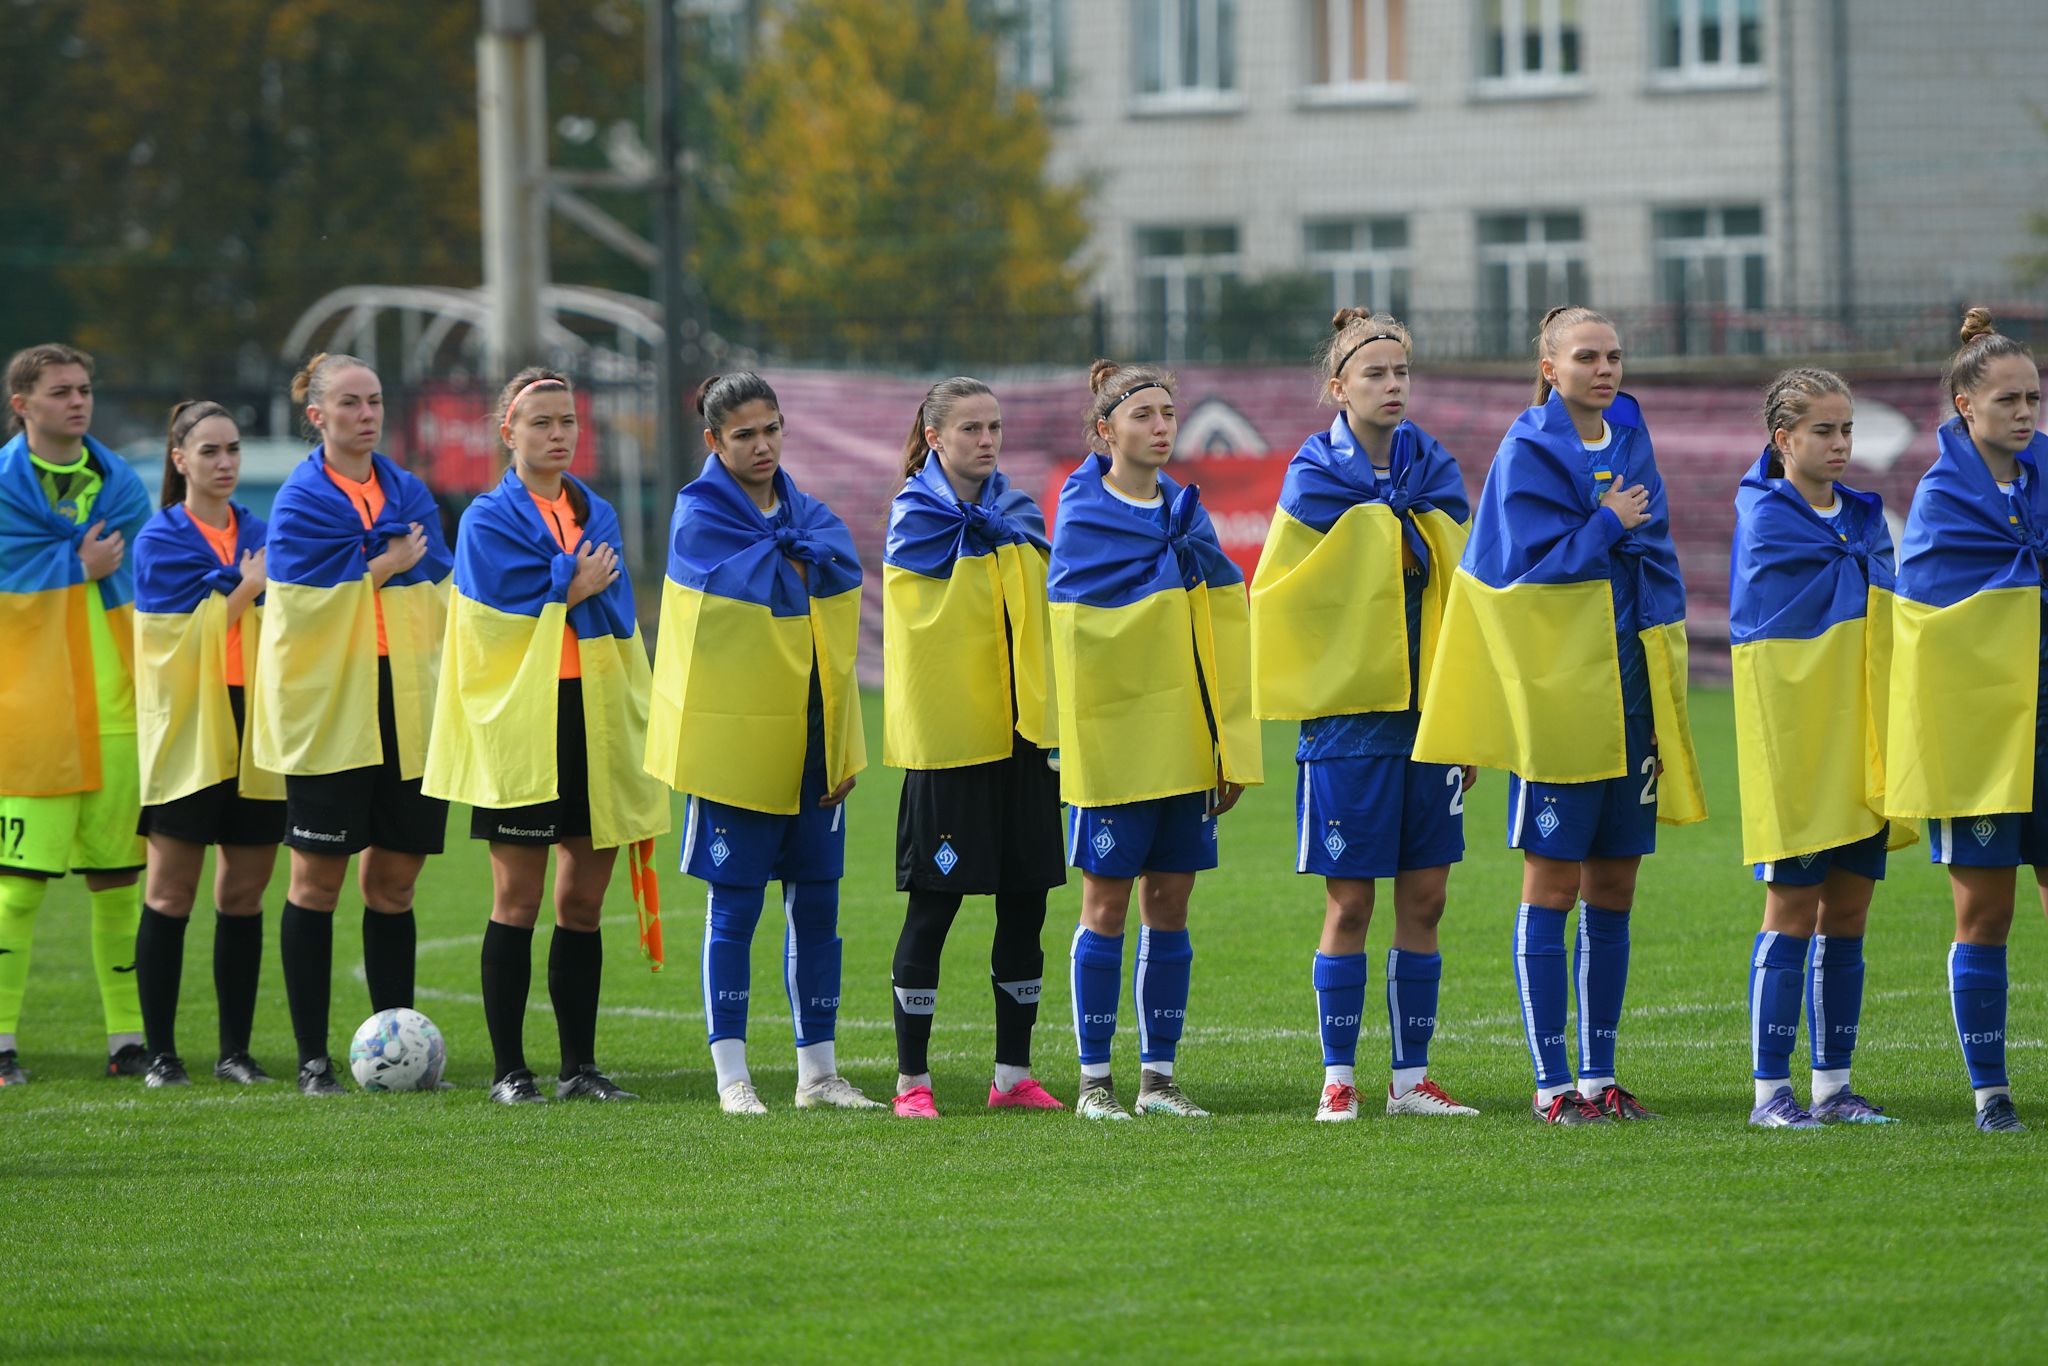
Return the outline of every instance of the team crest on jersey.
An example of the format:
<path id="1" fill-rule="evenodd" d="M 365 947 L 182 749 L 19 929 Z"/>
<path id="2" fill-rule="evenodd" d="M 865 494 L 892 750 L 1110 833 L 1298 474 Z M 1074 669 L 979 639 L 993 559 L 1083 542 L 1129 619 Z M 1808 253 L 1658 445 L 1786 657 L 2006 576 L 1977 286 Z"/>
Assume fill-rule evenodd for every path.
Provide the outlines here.
<path id="1" fill-rule="evenodd" d="M 731 849 L 721 831 L 708 847 L 708 852 L 715 866 L 721 867 L 731 855 Z"/>
<path id="2" fill-rule="evenodd" d="M 1335 860 L 1341 858 L 1348 846 L 1337 827 L 1331 826 L 1323 841 L 1323 846 L 1331 859 Z"/>
<path id="3" fill-rule="evenodd" d="M 1988 817 L 1980 817 L 1971 827 L 1971 832 L 1979 843 L 1980 847 L 1987 846 L 1995 835 L 1997 830 L 1996 822 Z"/>
<path id="4" fill-rule="evenodd" d="M 1817 857 L 1817 853 L 1808 853 L 1799 856 L 1798 861 L 1802 868 L 1811 868 L 1814 862 Z"/>
<path id="5" fill-rule="evenodd" d="M 1548 838 L 1554 835 L 1562 823 L 1553 806 L 1545 805 L 1536 819 L 1536 826 L 1543 837 Z"/>
<path id="6" fill-rule="evenodd" d="M 950 875 L 961 859 L 949 842 L 943 840 L 934 856 L 934 861 L 942 875 Z"/>
<path id="7" fill-rule="evenodd" d="M 1098 857 L 1105 858 L 1115 849 L 1116 843 L 1113 834 L 1106 825 L 1097 829 L 1090 841 L 1091 845 Z"/>

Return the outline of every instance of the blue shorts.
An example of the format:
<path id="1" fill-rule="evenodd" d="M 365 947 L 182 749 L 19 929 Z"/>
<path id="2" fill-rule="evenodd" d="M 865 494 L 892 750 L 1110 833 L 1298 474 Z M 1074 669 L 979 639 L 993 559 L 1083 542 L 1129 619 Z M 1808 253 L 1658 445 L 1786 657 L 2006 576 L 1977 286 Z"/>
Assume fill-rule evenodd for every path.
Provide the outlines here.
<path id="1" fill-rule="evenodd" d="M 823 809 L 817 804 L 825 793 L 823 769 L 807 770 L 800 790 L 799 811 L 792 815 L 770 814 L 694 796 L 688 796 L 682 846 L 682 872 L 707 882 L 740 887 L 765 887 L 771 880 L 785 883 L 838 881 L 844 870 L 846 804 Z"/>
<path id="2" fill-rule="evenodd" d="M 1069 863 L 1085 872 L 1107 878 L 1133 878 L 1144 872 L 1198 872 L 1218 867 L 1217 819 L 1209 810 L 1210 793 L 1198 792 L 1132 803 L 1091 808 L 1071 807 L 1068 855 Z"/>
<path id="3" fill-rule="evenodd" d="M 1820 886 L 1834 868 L 1876 881 L 1884 879 L 1888 826 L 1862 840 L 1799 857 L 1754 865 L 1756 881 L 1791 887 Z"/>
<path id="4" fill-rule="evenodd" d="M 1931 819 L 1926 822 L 1932 863 L 1966 867 L 2003 868 L 2030 865 L 2037 867 L 2048 866 L 2048 813 L 2037 812 Z"/>
<path id="5" fill-rule="evenodd" d="M 1648 717 L 1626 719 L 1627 774 L 1613 779 L 1577 784 L 1530 783 L 1511 773 L 1508 792 L 1508 846 L 1548 858 L 1577 863 L 1589 858 L 1624 858 L 1651 854 L 1656 846 L 1657 783 L 1657 748 L 1651 741 L 1653 723 Z"/>
<path id="6" fill-rule="evenodd" d="M 1456 766 L 1416 763 L 1401 756 L 1335 758 L 1300 762 L 1297 798 L 1297 872 L 1346 879 L 1391 878 L 1401 871 L 1444 866 L 1460 861 L 1464 850 L 1462 819 L 1464 803 L 1463 770 Z"/>

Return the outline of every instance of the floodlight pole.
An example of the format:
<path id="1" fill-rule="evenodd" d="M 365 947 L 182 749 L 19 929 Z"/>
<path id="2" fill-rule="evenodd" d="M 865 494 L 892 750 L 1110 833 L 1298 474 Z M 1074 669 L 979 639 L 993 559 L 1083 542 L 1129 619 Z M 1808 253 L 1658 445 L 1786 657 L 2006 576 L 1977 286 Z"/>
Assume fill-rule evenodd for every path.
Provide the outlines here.
<path id="1" fill-rule="evenodd" d="M 683 141 L 681 123 L 681 68 L 679 0 L 648 0 L 653 11 L 649 27 L 650 85 L 653 95 L 650 136 L 658 161 L 652 188 L 655 198 L 655 293 L 664 326 L 657 364 L 656 423 L 657 466 L 669 488 L 679 488 L 694 476 L 699 465 L 698 426 L 689 416 L 685 399 L 691 379 L 691 358 L 696 352 L 684 290 L 689 228 L 683 185 Z"/>
<path id="2" fill-rule="evenodd" d="M 484 282 L 491 304 L 487 342 L 488 364 L 498 380 L 522 365 L 542 361 L 542 297 L 549 280 L 546 87 L 543 39 L 538 26 L 536 0 L 482 0 L 482 28 L 477 41 L 478 100 Z"/>

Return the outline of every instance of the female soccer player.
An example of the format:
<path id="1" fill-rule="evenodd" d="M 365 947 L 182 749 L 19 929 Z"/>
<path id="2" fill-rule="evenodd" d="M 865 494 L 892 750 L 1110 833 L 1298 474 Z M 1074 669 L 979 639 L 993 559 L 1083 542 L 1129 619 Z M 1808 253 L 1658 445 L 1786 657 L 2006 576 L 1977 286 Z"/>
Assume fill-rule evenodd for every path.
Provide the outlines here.
<path id="1" fill-rule="evenodd" d="M 240 434 L 232 415 L 219 403 L 187 401 L 171 410 L 160 510 L 136 538 L 136 648 L 143 830 L 149 844 L 146 895 L 135 947 L 136 979 L 150 1058 L 145 1085 L 158 1087 L 190 1084 L 174 1040 L 186 933 L 208 847 L 216 848 L 213 964 L 220 1022 L 216 1078 L 247 1085 L 272 1081 L 249 1052 L 262 949 L 262 898 L 272 873 L 284 824 L 283 781 L 251 761 L 244 692 L 255 663 L 265 572 L 267 523 L 233 499 L 241 466 Z"/>
<path id="2" fill-rule="evenodd" d="M 895 1113 L 904 1117 L 937 1118 L 927 1060 L 943 944 L 965 896 L 994 895 L 995 923 L 990 962 L 996 1019 L 995 1075 L 986 1101 L 991 1108 L 1064 1109 L 1030 1074 L 1030 1043 L 1040 995 L 1047 890 L 1066 881 L 1059 829 L 1058 777 L 1049 763 L 1058 725 L 1051 692 L 1044 519 L 1034 502 L 997 470 L 1003 427 L 998 401 L 982 381 L 959 376 L 933 385 L 920 406 L 905 444 L 905 484 L 892 503 L 885 554 L 885 762 L 906 768 L 898 815 L 897 879 L 909 902 L 892 969 L 899 1068 Z"/>
<path id="3" fill-rule="evenodd" d="M 1987 310 L 1968 311 L 1942 386 L 1954 413 L 1939 429 L 1939 457 L 1920 482 L 1910 508 L 1900 558 L 1891 698 L 1886 809 L 1893 817 L 1927 817 L 1932 860 L 1949 867 L 1957 924 L 1948 966 L 1954 1021 L 1976 1099 L 1976 1125 L 1987 1133 L 2023 1130 L 2010 1096 L 2004 1048 L 2008 982 L 2005 946 L 2014 910 L 2016 866 L 2030 863 L 2048 909 L 2048 679 L 2048 576 L 2048 495 L 2042 468 L 2048 449 L 2040 430 L 2042 392 L 2038 367 L 2025 345 L 1996 331 Z"/>
<path id="4" fill-rule="evenodd" d="M 841 942 L 837 936 L 838 884 L 844 868 L 845 800 L 867 759 L 854 675 L 862 569 L 848 529 L 822 502 L 801 492 L 780 465 L 784 425 L 776 394 L 759 375 L 741 372 L 707 378 L 695 397 L 710 454 L 699 477 L 680 491 L 673 517 L 646 750 L 646 769 L 689 797 L 682 844 L 683 870 L 710 885 L 702 968 L 705 1010 L 721 1108 L 735 1114 L 765 1114 L 745 1059 L 751 944 L 769 879 L 781 881 L 786 924 L 785 983 L 796 1037 L 798 1107 L 881 1108 L 836 1071 L 834 1039 L 841 987 Z"/>
<path id="5" fill-rule="evenodd" d="M 1655 849 L 1655 822 L 1688 823 L 1706 816 L 1685 708 L 1684 592 L 1671 539 L 1664 489 L 1639 407 L 1619 390 L 1623 353 L 1613 324 L 1589 308 L 1551 309 L 1539 329 L 1536 403 L 1510 427 L 1491 467 L 1446 611 L 1437 664 L 1427 684 L 1414 755 L 1418 763 L 1473 762 L 1509 770 L 1509 846 L 1524 851 L 1523 889 L 1513 941 L 1518 990 L 1536 1084 L 1533 1112 L 1545 1124 L 1582 1124 L 1658 1117 L 1615 1081 L 1615 1053 L 1628 969 L 1630 915 L 1641 858 Z M 1573 902 L 1582 900 L 1574 967 L 1579 1009 L 1577 1085 L 1567 1064 L 1564 926 Z"/>
<path id="6" fill-rule="evenodd" d="M 1426 1073 L 1442 968 L 1437 939 L 1450 865 L 1463 857 L 1463 800 L 1477 769 L 1411 762 L 1423 680 L 1430 666 L 1449 580 L 1464 547 L 1469 505 L 1458 465 L 1435 439 L 1406 419 L 1412 346 L 1407 330 L 1393 317 L 1349 307 L 1338 312 L 1319 358 L 1319 401 L 1341 407 L 1327 431 L 1309 437 L 1291 462 L 1251 592 L 1254 710 L 1262 717 L 1299 720 L 1296 872 L 1324 877 L 1327 907 L 1313 973 L 1324 1052 L 1324 1085 L 1315 1118 L 1326 1123 L 1356 1120 L 1355 1060 L 1368 974 L 1364 947 L 1379 878 L 1393 879 L 1395 927 L 1386 967 L 1392 1069 L 1387 1114 L 1476 1115 L 1447 1096 Z"/>
<path id="7" fill-rule="evenodd" d="M 1766 392 L 1763 420 L 1770 442 L 1739 488 L 1731 574 L 1730 611 L 1744 851 L 1766 889 L 1764 919 L 1751 953 L 1749 999 L 1755 1100 L 1749 1123 L 1762 1128 L 1815 1128 L 1822 1122 L 1889 1123 L 1891 1118 L 1849 1086 L 1862 1000 L 1864 925 L 1877 880 L 1884 876 L 1889 824 L 1879 812 L 1883 794 L 1882 752 L 1894 571 L 1892 542 L 1879 498 L 1838 482 L 1851 457 L 1853 412 L 1850 390 L 1840 377 L 1823 369 L 1794 369 L 1779 375 Z M 1812 1109 L 1798 1105 L 1789 1082 L 1804 983 L 1812 1056 Z"/>
<path id="8" fill-rule="evenodd" d="M 1139 881 L 1141 927 L 1132 983 L 1140 1036 L 1141 1082 L 1135 1108 L 1141 1113 L 1195 1117 L 1207 1114 L 1182 1092 L 1173 1073 L 1186 1012 L 1192 951 L 1185 923 L 1196 873 L 1217 866 L 1216 822 L 1263 773 L 1259 734 L 1250 709 L 1247 607 L 1242 575 L 1224 555 L 1196 490 L 1165 475 L 1177 430 L 1174 378 L 1161 369 L 1097 360 L 1091 371 L 1086 433 L 1092 451 L 1067 479 L 1060 494 L 1048 580 L 1060 725 L 1062 795 L 1072 806 L 1068 858 L 1083 874 L 1082 911 L 1072 945 L 1072 998 L 1081 1072 L 1076 1114 L 1090 1120 L 1129 1120 L 1110 1079 L 1124 929 L 1134 882 Z"/>
<path id="9" fill-rule="evenodd" d="M 68 345 L 44 344 L 16 353 L 6 369 L 11 438 L 0 450 L 0 629 L 10 652 L 0 675 L 0 724 L 5 724 L 8 761 L 0 778 L 0 1086 L 25 1082 L 16 1037 L 36 917 L 49 879 L 74 871 L 84 875 L 91 905 L 92 952 L 107 1034 L 107 1075 L 140 1075 L 147 1062 L 132 971 L 144 849 L 136 830 L 139 804 L 135 698 L 131 663 L 133 574 L 127 546 L 149 517 L 147 493 L 125 462 L 86 433 L 93 415 L 92 358 Z"/>
<path id="10" fill-rule="evenodd" d="M 285 775 L 290 879 L 279 932 L 287 994 L 299 1055 L 298 1089 L 311 1096 L 341 1093 L 327 1050 L 333 919 L 351 855 L 359 853 L 365 972 L 373 1011 L 412 1005 L 416 935 L 412 896 L 425 857 L 442 851 L 447 803 L 424 795 L 420 786 L 439 666 L 451 564 L 434 498 L 421 481 L 375 450 L 384 418 L 382 387 L 372 368 L 355 357 L 321 353 L 296 375 L 290 391 L 321 441 L 288 476 L 273 505 L 268 551 L 265 628 L 260 636 L 253 725 L 257 766 Z"/>
<path id="11" fill-rule="evenodd" d="M 668 828 L 668 792 L 642 769 L 650 678 L 615 510 L 568 471 L 579 439 L 574 393 L 564 375 L 533 367 L 514 376 L 499 396 L 494 426 L 513 460 L 503 480 L 465 510 L 456 547 L 453 600 L 423 789 L 429 796 L 472 804 L 471 837 L 489 842 L 494 897 L 481 952 L 483 1004 L 494 1055 L 492 1101 L 513 1104 L 545 1101 L 524 1055 L 523 1026 L 530 991 L 532 942 L 552 846 L 556 872 L 548 983 L 561 1044 L 557 1099 L 636 1100 L 597 1069 L 593 1051 L 602 971 L 601 910 L 620 846 L 648 841 Z"/>

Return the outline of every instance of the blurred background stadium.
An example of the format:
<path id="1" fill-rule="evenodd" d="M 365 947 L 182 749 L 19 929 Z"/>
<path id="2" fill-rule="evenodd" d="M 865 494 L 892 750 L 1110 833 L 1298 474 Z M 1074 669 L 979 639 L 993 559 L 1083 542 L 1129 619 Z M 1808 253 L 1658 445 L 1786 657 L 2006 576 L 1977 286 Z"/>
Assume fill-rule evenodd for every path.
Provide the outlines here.
<path id="1" fill-rule="evenodd" d="M 910 415 L 931 378 L 967 370 L 997 383 L 1013 479 L 1045 491 L 1078 453 L 1083 368 L 1095 354 L 1170 361 L 1183 375 L 1183 449 L 1234 554 L 1254 560 L 1286 455 L 1326 421 L 1307 362 L 1334 306 L 1367 303 L 1405 317 L 1419 343 L 1415 418 L 1447 442 L 1474 485 L 1526 393 L 1534 321 L 1554 303 L 1588 302 L 1615 317 L 1656 436 L 1692 591 L 1697 670 L 1725 668 L 1726 555 L 1734 481 L 1761 447 L 1756 388 L 1776 367 L 1813 358 L 1857 383 L 1859 477 L 1902 513 L 1941 414 L 1934 378 L 1965 304 L 1988 304 L 2008 333 L 2048 341 L 2048 29 L 2034 0 L 1035 0 L 0 0 L 0 84 L 9 144 L 0 171 L 0 348 L 64 338 L 99 357 L 97 434 L 155 476 L 165 409 L 181 397 L 215 397 L 240 413 L 248 440 L 247 494 L 259 505 L 304 448 L 284 385 L 313 350 L 353 350 L 379 368 L 390 406 L 385 448 L 431 481 L 452 511 L 498 476 L 489 398 L 519 364 L 547 360 L 579 378 L 590 435 L 579 468 L 621 505 L 649 606 L 670 502 L 702 450 L 683 397 L 704 373 L 751 365 L 778 385 L 791 423 L 788 466 L 843 513 L 874 561 Z"/>

